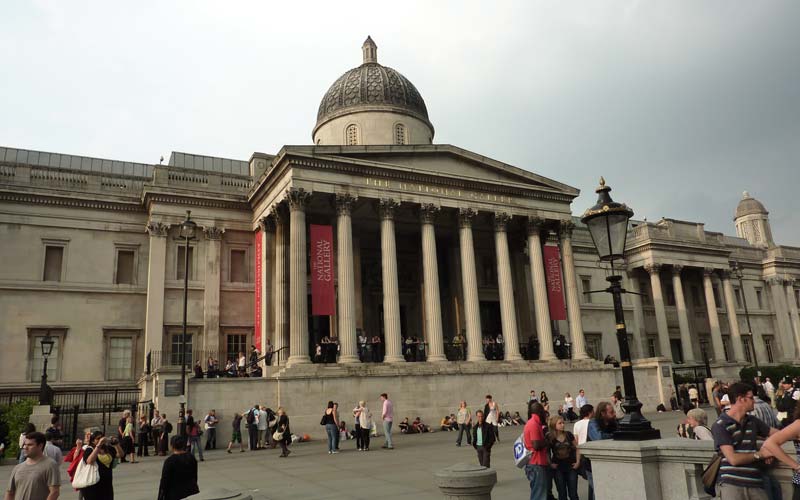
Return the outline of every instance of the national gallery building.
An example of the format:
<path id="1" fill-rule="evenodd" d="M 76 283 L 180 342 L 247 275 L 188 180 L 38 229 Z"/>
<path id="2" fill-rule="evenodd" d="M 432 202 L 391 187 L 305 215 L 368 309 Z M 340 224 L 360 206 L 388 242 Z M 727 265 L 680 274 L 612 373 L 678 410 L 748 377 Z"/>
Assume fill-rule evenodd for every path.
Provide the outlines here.
<path id="1" fill-rule="evenodd" d="M 322 98 L 310 145 L 286 146 L 273 154 L 254 152 L 247 161 L 173 152 L 166 163 L 146 164 L 0 147 L 0 390 L 36 388 L 42 372 L 41 338 L 55 339 L 47 369 L 52 387 L 140 387 L 143 399 L 166 398 L 165 382 L 175 378 L 179 364 L 184 308 L 184 280 L 188 268 L 187 342 L 192 364 L 214 358 L 222 365 L 256 345 L 262 352 L 271 346 L 275 354 L 258 382 L 285 405 L 290 392 L 317 390 L 280 388 L 281 381 L 340 378 L 343 384 L 375 376 L 390 394 L 400 378 L 420 376 L 430 399 L 459 398 L 455 374 L 519 374 L 521 383 L 544 373 L 539 390 L 574 391 L 600 373 L 595 400 L 614 390 L 614 369 L 601 363 L 606 356 L 619 357 L 611 297 L 605 293 L 586 293 L 607 288 L 608 266 L 601 265 L 589 234 L 578 218 L 584 207 L 571 206 L 580 189 L 452 145 L 436 144 L 425 102 L 416 87 L 398 71 L 378 63 L 376 46 L 369 37 L 363 45 L 363 63 L 338 77 Z M 743 364 L 795 362 L 800 346 L 800 248 L 780 246 L 773 239 L 766 207 L 746 193 L 731 211 L 736 236 L 706 231 L 703 223 L 668 219 L 630 223 L 625 265 L 625 288 L 624 305 L 633 356 L 641 366 L 697 366 L 708 360 L 716 374 L 735 374 Z M 188 398 L 241 410 L 253 399 L 208 388 L 223 381 L 192 381 Z M 330 338 L 339 343 L 332 363 L 318 363 L 317 345 Z M 188 244 L 179 231 L 189 209 L 198 229 Z M 652 372 L 669 384 L 670 369 Z M 526 400 L 528 386 L 519 386 L 520 400 Z M 570 346 L 560 353 L 554 338 Z M 370 356 L 360 337 L 369 339 Z"/>

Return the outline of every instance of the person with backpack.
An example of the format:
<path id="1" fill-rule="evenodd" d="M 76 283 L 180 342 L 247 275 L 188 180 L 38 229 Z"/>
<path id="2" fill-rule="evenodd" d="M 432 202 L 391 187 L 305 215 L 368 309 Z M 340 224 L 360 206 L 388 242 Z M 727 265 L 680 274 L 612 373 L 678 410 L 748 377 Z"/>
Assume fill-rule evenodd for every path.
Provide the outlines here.
<path id="1" fill-rule="evenodd" d="M 556 484 L 559 500 L 578 500 L 577 485 L 577 473 L 580 463 L 580 455 L 577 438 L 571 433 L 565 430 L 564 419 L 560 416 L 553 416 L 548 419 L 548 432 L 545 437 L 547 443 L 550 460 L 551 473 Z"/>
<path id="2" fill-rule="evenodd" d="M 247 424 L 247 428 L 249 440 L 249 447 L 250 451 L 254 451 L 258 449 L 258 417 L 260 410 L 259 404 L 255 404 L 252 408 L 245 413 L 245 419 Z"/>
<path id="3" fill-rule="evenodd" d="M 169 442 L 169 434 L 173 431 L 173 427 L 166 414 L 162 414 L 161 417 L 162 424 L 161 429 L 159 436 L 158 443 L 158 456 L 165 456 L 168 450 Z"/>

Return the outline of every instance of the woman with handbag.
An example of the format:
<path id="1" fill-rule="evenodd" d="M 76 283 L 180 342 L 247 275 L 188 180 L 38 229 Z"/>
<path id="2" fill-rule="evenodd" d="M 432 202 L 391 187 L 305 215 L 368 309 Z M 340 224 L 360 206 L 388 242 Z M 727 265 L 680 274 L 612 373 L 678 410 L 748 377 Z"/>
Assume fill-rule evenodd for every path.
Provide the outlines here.
<path id="1" fill-rule="evenodd" d="M 91 435 L 90 444 L 83 451 L 83 464 L 79 464 L 79 468 L 76 472 L 75 478 L 77 479 L 82 475 L 81 468 L 90 467 L 96 467 L 97 471 L 97 482 L 88 486 L 79 489 L 79 497 L 83 500 L 114 500 L 113 481 L 113 476 L 112 471 L 115 466 L 116 451 L 114 446 L 107 439 L 101 431 L 96 431 Z"/>
<path id="2" fill-rule="evenodd" d="M 329 401 L 326 409 L 322 417 L 320 424 L 325 427 L 328 444 L 328 454 L 335 454 L 339 452 L 336 449 L 336 435 L 338 432 L 338 422 L 335 415 L 334 408 L 334 401 Z"/>
<path id="3" fill-rule="evenodd" d="M 121 446 L 124 454 L 124 458 L 130 457 L 130 463 L 136 463 L 136 456 L 134 443 L 136 434 L 135 433 L 133 423 L 133 419 L 130 415 L 126 418 L 125 425 L 123 430 Z"/>
<path id="4" fill-rule="evenodd" d="M 289 426 L 289 419 L 283 407 L 279 407 L 277 411 L 278 419 L 276 425 L 276 429 L 273 435 L 273 439 L 280 444 L 282 451 L 280 457 L 288 457 L 290 452 L 287 446 L 291 439 L 291 432 Z"/>

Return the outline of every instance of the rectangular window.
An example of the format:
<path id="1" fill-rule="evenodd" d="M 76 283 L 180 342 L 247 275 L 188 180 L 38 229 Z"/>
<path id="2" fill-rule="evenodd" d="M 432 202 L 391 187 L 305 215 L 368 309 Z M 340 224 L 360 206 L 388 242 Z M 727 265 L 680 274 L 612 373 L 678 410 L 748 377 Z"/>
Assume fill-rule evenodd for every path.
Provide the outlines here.
<path id="1" fill-rule="evenodd" d="M 247 334 L 228 334 L 226 337 L 226 360 L 231 360 L 238 361 L 238 353 L 248 353 L 247 338 Z"/>
<path id="2" fill-rule="evenodd" d="M 745 357 L 747 362 L 750 363 L 752 362 L 752 346 L 750 336 L 746 337 L 742 337 L 743 348 Z"/>
<path id="3" fill-rule="evenodd" d="M 592 304 L 592 294 L 588 293 L 591 289 L 591 278 L 587 276 L 581 276 L 581 282 L 583 303 L 588 304 Z"/>
<path id="4" fill-rule="evenodd" d="M 44 266 L 43 281 L 61 282 L 62 278 L 62 270 L 64 246 L 57 246 L 45 245 L 45 257 Z"/>
<path id="5" fill-rule="evenodd" d="M 54 342 L 51 352 L 47 360 L 47 372 L 48 382 L 58 381 L 59 375 L 59 369 L 60 353 L 64 330 L 53 331 L 41 330 L 36 330 L 30 337 L 31 351 L 29 360 L 31 359 L 29 376 L 31 381 L 37 382 L 41 380 L 44 363 L 41 342 L 49 333 L 51 338 Z"/>
<path id="6" fill-rule="evenodd" d="M 185 253 L 186 249 L 185 246 L 179 246 L 177 256 L 177 268 L 176 279 L 180 280 L 184 280 L 185 264 L 186 266 Z M 193 266 L 193 260 L 194 248 L 190 246 L 188 249 L 188 255 L 189 273 L 188 278 L 190 281 L 194 279 Z"/>
<path id="7" fill-rule="evenodd" d="M 170 364 L 174 366 L 181 366 L 182 333 L 173 333 L 170 338 Z M 187 332 L 186 341 L 185 365 L 191 367 L 193 363 L 192 358 L 193 354 L 192 343 L 193 338 L 192 334 Z"/>
<path id="8" fill-rule="evenodd" d="M 765 349 L 769 362 L 772 363 L 774 362 L 774 337 L 770 335 L 764 335 L 763 338 Z"/>
<path id="9" fill-rule="evenodd" d="M 134 343 L 132 337 L 108 337 L 107 380 L 129 380 L 133 378 L 133 347 Z"/>
<path id="10" fill-rule="evenodd" d="M 760 288 L 756 288 L 755 291 L 756 291 L 757 305 L 758 309 L 762 309 L 764 308 L 763 297 L 762 289 Z"/>
<path id="11" fill-rule="evenodd" d="M 244 283 L 248 282 L 248 275 L 246 261 L 246 251 L 239 249 L 232 249 L 230 253 L 230 282 L 237 283 Z"/>
<path id="12" fill-rule="evenodd" d="M 675 306 L 675 297 L 674 288 L 671 284 L 666 286 L 667 305 L 670 306 Z"/>
<path id="13" fill-rule="evenodd" d="M 649 357 L 656 357 L 657 355 L 657 340 L 655 337 L 649 336 L 647 338 L 647 345 Z"/>
<path id="14" fill-rule="evenodd" d="M 587 354 L 590 356 L 588 357 L 598 360 L 603 360 L 602 347 L 602 334 L 585 334 Z"/>
<path id="15" fill-rule="evenodd" d="M 691 288 L 692 300 L 695 307 L 701 307 L 705 305 L 705 301 L 704 297 L 700 292 L 699 288 L 696 286 L 692 286 Z"/>
<path id="16" fill-rule="evenodd" d="M 115 278 L 115 284 L 134 284 L 135 272 L 134 266 L 135 260 L 135 251 L 131 250 L 117 250 L 117 262 Z"/>
<path id="17" fill-rule="evenodd" d="M 709 340 L 707 336 L 699 340 L 700 349 L 701 353 L 701 360 L 711 359 L 709 344 Z"/>
<path id="18" fill-rule="evenodd" d="M 737 308 L 742 308 L 742 296 L 741 291 L 739 288 L 735 288 L 734 291 L 736 304 Z"/>

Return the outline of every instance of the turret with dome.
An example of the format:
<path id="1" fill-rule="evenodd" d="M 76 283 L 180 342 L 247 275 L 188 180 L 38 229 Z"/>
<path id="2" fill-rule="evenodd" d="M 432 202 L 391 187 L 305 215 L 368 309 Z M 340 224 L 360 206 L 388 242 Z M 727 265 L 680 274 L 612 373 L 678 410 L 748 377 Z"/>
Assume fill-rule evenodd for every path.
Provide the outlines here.
<path id="1" fill-rule="evenodd" d="M 346 72 L 334 82 L 323 97 L 319 107 L 317 121 L 311 136 L 316 145 L 376 145 L 399 144 L 431 144 L 435 130 L 429 119 L 425 102 L 416 87 L 398 71 L 377 62 L 377 46 L 369 35 L 362 46 L 363 61 L 361 65 Z"/>
<path id="2" fill-rule="evenodd" d="M 774 245 L 774 243 L 768 216 L 769 213 L 761 202 L 751 197 L 748 191 L 744 191 L 741 199 L 736 209 L 734 220 L 738 236 L 747 240 L 751 245 L 768 247 Z"/>

